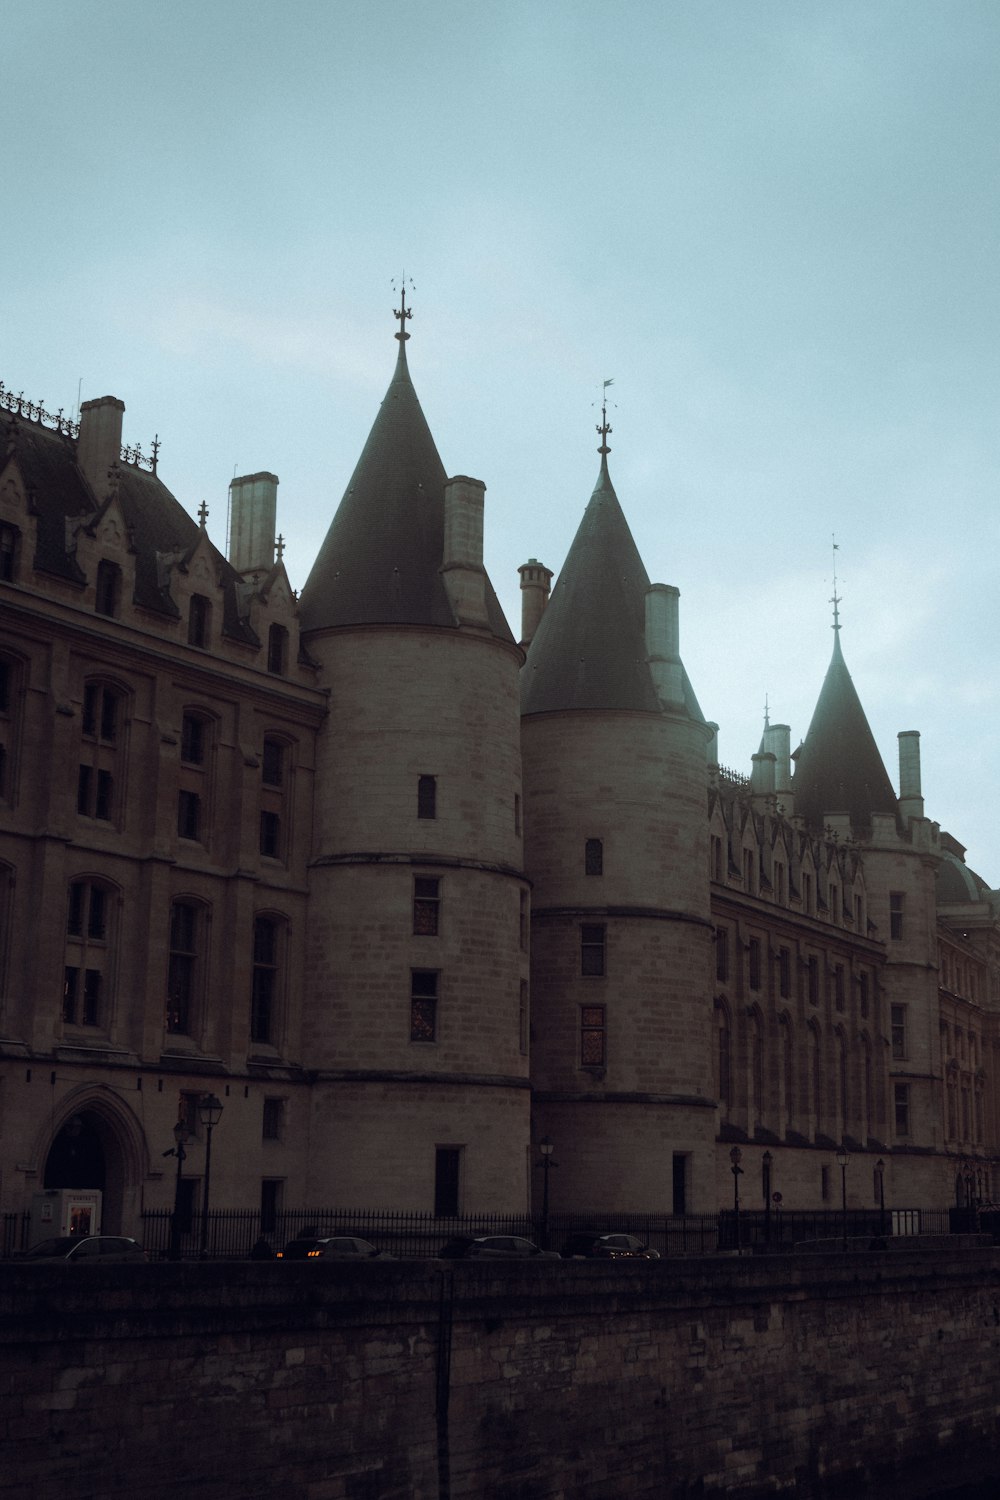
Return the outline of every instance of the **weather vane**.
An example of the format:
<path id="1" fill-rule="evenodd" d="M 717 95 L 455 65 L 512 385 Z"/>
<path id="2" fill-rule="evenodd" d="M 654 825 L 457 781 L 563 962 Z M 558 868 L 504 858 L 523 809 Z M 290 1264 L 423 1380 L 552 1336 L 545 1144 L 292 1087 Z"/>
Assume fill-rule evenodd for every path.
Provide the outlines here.
<path id="1" fill-rule="evenodd" d="M 837 585 L 836 554 L 840 546 L 835 542 L 835 532 L 832 536 L 833 568 L 833 583 L 834 593 L 830 600 L 834 607 L 834 618 L 832 627 L 838 634 L 840 629 L 839 612 L 839 605 L 841 599 L 837 591 Z"/>
<path id="2" fill-rule="evenodd" d="M 404 272 L 399 282 L 400 300 L 400 308 L 393 310 L 393 317 L 399 321 L 400 328 L 395 337 L 403 343 L 410 337 L 405 328 L 406 321 L 412 318 L 412 310 L 407 308 L 405 299 L 406 295 L 406 287 L 409 283 L 411 291 L 416 290 L 412 279 L 408 282 Z M 398 286 L 394 279 L 392 283 L 394 289 Z"/>
<path id="3" fill-rule="evenodd" d="M 602 443 L 598 450 L 602 455 L 606 455 L 610 450 L 606 439 L 613 429 L 607 422 L 607 390 L 614 382 L 613 378 L 604 380 L 603 384 L 601 405 L 602 421 L 596 429 L 602 439 Z"/>

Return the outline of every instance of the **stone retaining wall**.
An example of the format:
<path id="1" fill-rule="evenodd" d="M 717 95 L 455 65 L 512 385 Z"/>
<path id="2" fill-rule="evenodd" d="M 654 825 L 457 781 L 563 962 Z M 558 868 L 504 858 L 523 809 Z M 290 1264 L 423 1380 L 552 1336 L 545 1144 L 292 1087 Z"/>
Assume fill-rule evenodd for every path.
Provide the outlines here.
<path id="1" fill-rule="evenodd" d="M 0 1496 L 110 1500 L 159 1500 L 183 1494 L 207 1500 L 682 1500 L 789 1493 L 799 1496 L 916 1496 L 1000 1470 L 1000 1254 L 955 1244 L 940 1252 L 620 1263 L 310 1265 L 250 1264 L 46 1267 L 0 1263 Z"/>

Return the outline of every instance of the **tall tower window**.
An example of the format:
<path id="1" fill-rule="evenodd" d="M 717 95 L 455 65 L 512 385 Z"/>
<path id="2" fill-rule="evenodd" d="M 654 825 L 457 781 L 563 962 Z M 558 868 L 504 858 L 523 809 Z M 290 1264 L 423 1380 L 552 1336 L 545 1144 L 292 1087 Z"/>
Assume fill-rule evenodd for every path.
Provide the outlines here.
<path id="1" fill-rule="evenodd" d="M 97 1027 L 106 1024 L 107 986 L 110 981 L 111 964 L 110 923 L 112 911 L 110 892 L 96 882 L 81 880 L 72 883 L 69 890 L 63 1000 L 63 1020 L 65 1024 Z"/>
<path id="2" fill-rule="evenodd" d="M 436 776 L 426 774 L 418 776 L 417 801 L 417 816 L 421 819 L 436 819 Z"/>
<path id="3" fill-rule="evenodd" d="M 896 1083 L 894 1087 L 894 1104 L 895 1132 L 897 1136 L 908 1136 L 910 1132 L 910 1114 L 909 1085 Z"/>
<path id="4" fill-rule="evenodd" d="M 782 998 L 791 998 L 791 970 L 790 951 L 787 946 L 782 946 L 779 950 L 778 960 L 779 976 L 779 993 Z"/>
<path id="5" fill-rule="evenodd" d="M 81 760 L 78 773 L 77 810 L 82 816 L 111 821 L 116 813 L 115 787 L 120 755 L 120 728 L 123 718 L 124 697 L 116 688 L 91 681 L 85 685 L 83 702 Z"/>
<path id="6" fill-rule="evenodd" d="M 520 981 L 518 1029 L 519 1033 L 519 1050 L 522 1055 L 527 1055 L 529 1048 L 529 993 L 527 981 Z"/>
<path id="7" fill-rule="evenodd" d="M 901 940 L 903 936 L 904 908 L 904 892 L 890 892 L 890 939 L 895 940 Z"/>
<path id="8" fill-rule="evenodd" d="M 435 1150 L 435 1169 L 434 1212 L 437 1217 L 450 1217 L 458 1214 L 460 1205 L 461 1148 L 453 1146 L 437 1146 Z"/>
<path id="9" fill-rule="evenodd" d="M 411 977 L 410 1018 L 410 1040 L 416 1042 L 434 1042 L 437 1038 L 438 973 L 433 971 L 412 970 Z"/>
<path id="10" fill-rule="evenodd" d="M 439 931 L 440 897 L 440 879 L 417 875 L 414 879 L 413 894 L 413 934 L 423 936 L 437 936 Z"/>
<path id="11" fill-rule="evenodd" d="M 11 524 L 0 524 L 0 581 L 12 582 L 16 579 L 20 534 L 18 529 Z"/>
<path id="12" fill-rule="evenodd" d="M 604 924 L 582 924 L 581 929 L 581 975 L 595 977 L 604 977 L 606 970 L 606 928 Z"/>
<path id="13" fill-rule="evenodd" d="M 891 1042 L 891 1054 L 893 1061 L 904 1061 L 907 1057 L 907 1019 L 906 1006 L 901 1004 L 893 1004 L 890 1008 Z"/>
<path id="14" fill-rule="evenodd" d="M 728 981 L 729 957 L 728 930 L 724 928 L 718 928 L 715 935 L 716 977 L 719 982 L 724 982 Z"/>
<path id="15" fill-rule="evenodd" d="M 603 874 L 603 840 L 596 838 L 586 839 L 585 848 L 585 875 L 590 876 L 599 876 Z"/>
<path id="16" fill-rule="evenodd" d="M 580 1059 L 582 1067 L 604 1067 L 606 1063 L 606 1008 L 602 1005 L 587 1005 L 580 1008 Z"/>
<path id="17" fill-rule="evenodd" d="M 761 988 L 761 947 L 760 940 L 756 937 L 749 939 L 748 954 L 748 977 L 750 990 L 758 992 Z"/>

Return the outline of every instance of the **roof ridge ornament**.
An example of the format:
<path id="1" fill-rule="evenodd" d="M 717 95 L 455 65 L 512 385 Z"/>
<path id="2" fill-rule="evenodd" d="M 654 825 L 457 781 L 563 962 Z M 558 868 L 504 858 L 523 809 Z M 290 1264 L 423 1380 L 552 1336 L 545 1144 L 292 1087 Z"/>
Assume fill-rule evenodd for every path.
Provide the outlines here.
<path id="1" fill-rule="evenodd" d="M 613 430 L 607 420 L 607 388 L 614 384 L 614 379 L 610 378 L 603 381 L 601 410 L 602 416 L 602 422 L 595 428 L 602 439 L 602 443 L 598 451 L 604 458 L 611 450 L 607 443 L 607 437 Z"/>
<path id="2" fill-rule="evenodd" d="M 838 595 L 837 588 L 836 554 L 840 546 L 835 542 L 835 533 L 832 533 L 833 571 L 833 587 L 834 591 L 829 601 L 834 607 L 832 628 L 839 639 L 840 624 L 839 615 L 839 605 L 842 597 Z"/>
<path id="3" fill-rule="evenodd" d="M 406 321 L 412 318 L 412 310 L 407 308 L 405 299 L 406 293 L 407 279 L 404 272 L 399 282 L 400 300 L 400 309 L 393 309 L 393 316 L 400 323 L 399 331 L 393 336 L 403 344 L 410 337 L 405 328 Z M 408 284 L 412 291 L 416 290 L 411 278 Z M 398 286 L 394 279 L 392 285 L 394 289 Z"/>

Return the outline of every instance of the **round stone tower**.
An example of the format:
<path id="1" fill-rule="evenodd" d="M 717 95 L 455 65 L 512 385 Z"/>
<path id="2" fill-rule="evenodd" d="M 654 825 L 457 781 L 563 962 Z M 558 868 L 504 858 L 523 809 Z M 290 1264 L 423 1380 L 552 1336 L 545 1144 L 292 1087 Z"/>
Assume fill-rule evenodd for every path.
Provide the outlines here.
<path id="1" fill-rule="evenodd" d="M 518 672 L 522 658 L 482 565 L 484 485 L 465 477 L 448 480 L 407 371 L 404 299 L 396 370 L 361 457 L 301 596 L 302 640 L 329 693 L 329 711 L 317 751 L 314 853 L 311 877 L 303 1061 L 315 1073 L 309 1198 L 319 1203 L 439 1212 L 524 1211 L 529 1130 L 527 1031 L 527 887 L 522 871 Z"/>
<path id="2" fill-rule="evenodd" d="M 715 1207 L 713 1165 L 715 1118 L 711 1071 L 709 986 L 710 940 L 706 748 L 711 737 L 683 668 L 678 649 L 677 589 L 650 584 L 608 474 L 605 422 L 598 482 L 546 609 L 534 630 L 522 676 L 522 751 L 525 797 L 525 868 L 532 882 L 532 1067 L 535 1135 L 549 1135 L 560 1169 L 551 1182 L 551 1208 L 695 1211 Z"/>

